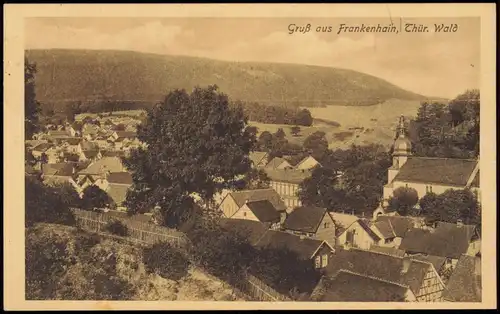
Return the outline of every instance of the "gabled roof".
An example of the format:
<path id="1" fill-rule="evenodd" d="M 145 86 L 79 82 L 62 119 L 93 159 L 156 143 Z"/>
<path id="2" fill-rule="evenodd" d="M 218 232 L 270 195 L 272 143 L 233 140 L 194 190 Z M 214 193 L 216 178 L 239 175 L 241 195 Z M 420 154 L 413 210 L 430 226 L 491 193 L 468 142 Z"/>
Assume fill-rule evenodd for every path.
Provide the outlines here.
<path id="1" fill-rule="evenodd" d="M 227 197 L 231 196 L 239 207 L 243 206 L 246 201 L 254 201 L 267 200 L 271 202 L 275 208 L 279 211 L 286 211 L 286 206 L 279 195 L 274 189 L 269 188 L 267 189 L 262 189 L 248 190 L 236 191 L 229 193 Z"/>
<path id="2" fill-rule="evenodd" d="M 98 156 L 99 154 L 99 150 L 84 150 L 83 153 L 84 154 L 86 158 L 94 158 Z"/>
<path id="3" fill-rule="evenodd" d="M 473 180 L 471 184 L 472 187 L 476 187 L 479 188 L 480 180 L 480 172 L 479 169 Z"/>
<path id="4" fill-rule="evenodd" d="M 311 259 L 318 250 L 322 245 L 329 245 L 324 241 L 305 237 L 301 238 L 300 236 L 294 235 L 290 233 L 281 231 L 268 230 L 254 246 L 258 247 L 274 249 L 279 248 L 286 248 L 295 253 L 302 259 L 306 260 Z"/>
<path id="5" fill-rule="evenodd" d="M 373 227 L 377 228 L 377 229 L 383 237 L 385 239 L 390 239 L 396 237 L 396 236 L 390 223 L 387 219 L 387 221 L 381 220 L 382 221 L 378 221 L 373 224 Z"/>
<path id="6" fill-rule="evenodd" d="M 330 215 L 333 219 L 337 227 L 340 227 L 347 228 L 360 218 L 356 216 L 349 214 L 334 212 L 329 212 Z"/>
<path id="7" fill-rule="evenodd" d="M 68 131 L 63 131 L 65 130 L 60 131 L 52 130 L 48 132 L 48 135 L 51 137 L 70 137 L 70 135 Z"/>
<path id="8" fill-rule="evenodd" d="M 325 269 L 327 276 L 335 276 L 341 270 L 346 270 L 400 284 L 407 286 L 416 294 L 424 281 L 426 273 L 432 265 L 428 263 L 414 260 L 404 257 L 400 257 L 369 251 L 352 248 L 348 250 L 337 249 L 336 253 L 333 255 Z"/>
<path id="9" fill-rule="evenodd" d="M 335 277 L 331 278 L 327 277 L 323 277 L 311 296 L 312 301 L 343 302 L 405 302 L 409 288 L 400 284 L 382 280 L 346 270 L 341 270 Z"/>
<path id="10" fill-rule="evenodd" d="M 464 255 L 462 255 L 459 259 L 453 272 L 450 277 L 445 290 L 443 293 L 443 298 L 448 301 L 457 302 L 481 302 L 482 298 L 481 260 L 479 257 L 475 257 Z"/>
<path id="11" fill-rule="evenodd" d="M 71 176 L 75 173 L 73 173 L 74 169 L 74 165 L 70 163 L 55 163 L 51 164 L 42 164 L 42 173 L 46 176 Z"/>
<path id="12" fill-rule="evenodd" d="M 410 157 L 400 170 L 394 179 L 394 181 L 412 182 L 419 183 L 432 183 L 451 186 L 460 186 L 465 187 L 478 161 L 469 159 L 436 158 L 420 157 Z"/>
<path id="13" fill-rule="evenodd" d="M 35 146 L 45 143 L 49 143 L 45 140 L 26 140 L 25 143 L 28 147 L 37 147 Z"/>
<path id="14" fill-rule="evenodd" d="M 111 184 L 123 184 L 130 185 L 134 182 L 133 181 L 131 174 L 127 172 L 111 172 L 107 177 L 107 181 Z"/>
<path id="15" fill-rule="evenodd" d="M 257 165 L 263 161 L 267 158 L 268 154 L 267 152 L 255 151 L 253 151 L 249 153 L 249 157 L 251 161 L 254 165 Z"/>
<path id="16" fill-rule="evenodd" d="M 410 217 L 404 216 L 380 215 L 379 215 L 376 219 L 375 223 L 382 221 L 387 223 L 391 226 L 396 237 L 404 237 L 407 232 L 414 227 L 415 221 L 421 219 L 419 218 Z"/>
<path id="17" fill-rule="evenodd" d="M 283 169 L 271 169 L 267 167 L 263 169 L 270 179 L 270 181 L 285 182 L 294 184 L 298 184 L 302 183 L 305 179 L 310 177 L 312 173 L 310 170 Z"/>
<path id="18" fill-rule="evenodd" d="M 409 231 L 403 239 L 399 248 L 408 252 L 417 253 L 458 259 L 463 254 L 467 252 L 471 240 L 475 232 L 475 225 L 464 225 L 460 226 L 451 223 L 439 222 L 434 230 L 430 230 L 415 228 Z"/>
<path id="19" fill-rule="evenodd" d="M 119 184 L 109 184 L 107 189 L 106 191 L 114 202 L 115 204 L 120 205 L 124 202 L 126 198 L 127 192 L 128 191 L 130 186 Z"/>
<path id="20" fill-rule="evenodd" d="M 280 222 L 280 215 L 279 213 L 272 204 L 272 203 L 267 200 L 261 200 L 259 201 L 255 201 L 247 202 L 246 205 L 258 219 L 262 222 Z"/>
<path id="21" fill-rule="evenodd" d="M 354 223 L 358 223 L 367 233 L 374 241 L 379 241 L 380 239 L 380 238 L 371 228 L 368 221 L 364 219 L 359 219 Z"/>
<path id="22" fill-rule="evenodd" d="M 49 143 L 42 143 L 40 144 L 39 144 L 32 149 L 33 151 L 37 151 L 44 152 L 48 150 L 50 148 L 54 146 L 53 144 Z"/>
<path id="23" fill-rule="evenodd" d="M 297 231 L 312 233 L 316 233 L 317 230 L 323 218 L 327 213 L 326 208 L 322 208 L 313 206 L 303 206 L 297 208 L 292 212 L 288 216 L 284 221 L 283 228 L 290 230 Z"/>
<path id="24" fill-rule="evenodd" d="M 302 164 L 309 159 L 313 159 L 316 163 L 320 165 L 320 164 L 315 158 L 311 156 L 308 156 L 304 158 L 300 161 L 299 161 L 295 167 L 298 168 L 299 168 L 301 164 Z"/>
<path id="25" fill-rule="evenodd" d="M 90 164 L 89 167 L 79 172 L 78 174 L 102 174 L 104 170 L 105 171 L 114 172 L 120 172 L 124 171 L 124 167 L 122 163 L 120 158 L 116 157 L 105 157 L 95 162 Z"/>
<path id="26" fill-rule="evenodd" d="M 251 220 L 243 219 L 221 218 L 220 224 L 223 229 L 233 231 L 249 241 L 250 244 L 254 244 L 266 233 L 269 228 L 269 224 Z"/>
<path id="27" fill-rule="evenodd" d="M 431 255 L 416 254 L 411 256 L 413 260 L 414 259 L 417 260 L 431 263 L 438 272 L 443 266 L 446 261 L 446 257 L 435 256 Z M 400 251 L 402 250 L 397 250 Z"/>
<path id="28" fill-rule="evenodd" d="M 285 163 L 289 164 L 289 163 L 286 159 L 279 157 L 274 157 L 266 166 L 266 168 L 270 169 L 274 169 L 278 168 L 281 164 Z"/>

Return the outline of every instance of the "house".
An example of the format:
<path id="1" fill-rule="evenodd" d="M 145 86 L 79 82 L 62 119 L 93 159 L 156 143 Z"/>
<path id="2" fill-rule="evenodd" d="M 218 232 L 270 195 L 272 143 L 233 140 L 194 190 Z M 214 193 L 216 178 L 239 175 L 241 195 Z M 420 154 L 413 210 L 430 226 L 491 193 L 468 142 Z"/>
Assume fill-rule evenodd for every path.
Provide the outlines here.
<path id="1" fill-rule="evenodd" d="M 340 233 L 338 233 L 336 245 L 340 246 L 351 247 L 359 248 L 368 250 L 372 245 L 378 245 L 383 241 L 371 228 L 368 221 L 364 219 L 358 219 L 348 227 Z"/>
<path id="2" fill-rule="evenodd" d="M 90 176 L 90 178 L 94 181 L 101 177 L 106 173 L 119 172 L 123 172 L 127 170 L 119 157 L 105 157 L 91 163 L 88 167 L 82 170 L 77 173 L 78 177 L 78 181 L 83 180 L 86 176 Z"/>
<path id="3" fill-rule="evenodd" d="M 445 290 L 443 293 L 443 297 L 445 301 L 454 302 L 481 302 L 482 298 L 481 258 L 472 256 L 462 255 L 458 260 L 457 264 L 449 279 Z"/>
<path id="4" fill-rule="evenodd" d="M 48 143 L 48 141 L 46 140 L 25 140 L 25 144 L 27 147 L 32 149 L 33 148 L 39 145 L 44 143 Z"/>
<path id="5" fill-rule="evenodd" d="M 276 249 L 285 248 L 297 254 L 300 259 L 305 260 L 310 260 L 316 268 L 325 268 L 328 264 L 328 260 L 336 250 L 325 241 L 295 235 L 286 232 L 268 229 L 268 224 L 252 220 L 234 219 L 221 219 L 221 225 L 223 229 L 233 231 L 247 239 L 250 244 L 256 248 L 261 248 Z"/>
<path id="6" fill-rule="evenodd" d="M 132 180 L 132 176 L 127 172 L 117 172 L 113 173 L 109 173 L 107 176 L 108 185 L 105 191 L 109 194 L 115 205 L 117 210 L 125 211 L 126 209 L 124 202 L 125 202 L 127 193 L 132 185 L 133 181 Z"/>
<path id="7" fill-rule="evenodd" d="M 334 221 L 325 208 L 323 208 L 312 206 L 304 206 L 296 208 L 296 209 L 288 215 L 283 224 L 283 230 L 293 234 L 305 236 L 326 241 L 332 245 L 335 245 L 336 239 L 336 230 Z"/>
<path id="8" fill-rule="evenodd" d="M 279 157 L 274 157 L 265 167 L 268 169 L 292 169 L 293 167 L 286 159 Z"/>
<path id="9" fill-rule="evenodd" d="M 233 216 L 246 202 L 253 202 L 257 201 L 268 200 L 273 206 L 280 214 L 280 216 L 285 216 L 286 207 L 278 194 L 275 190 L 269 188 L 267 189 L 259 189 L 251 190 L 235 191 L 228 193 L 223 199 L 218 208 L 224 215 L 224 217 L 229 218 Z"/>
<path id="10" fill-rule="evenodd" d="M 291 212 L 295 207 L 301 206 L 301 204 L 298 194 L 300 184 L 307 178 L 311 176 L 311 172 L 308 170 L 282 169 L 269 169 L 267 166 L 264 170 L 270 180 L 270 187 L 274 189 L 282 198 L 287 208 L 287 212 Z"/>
<path id="11" fill-rule="evenodd" d="M 412 259 L 426 262 L 431 263 L 439 274 L 441 274 L 441 272 L 444 268 L 445 267 L 446 259 L 445 257 L 437 256 L 422 254 L 416 254 L 411 256 Z M 397 249 L 398 252 L 402 252 L 405 254 L 404 250 Z"/>
<path id="12" fill-rule="evenodd" d="M 49 138 L 54 140 L 58 140 L 65 139 L 75 136 L 70 133 L 70 132 L 63 130 L 50 130 L 48 133 Z"/>
<path id="13" fill-rule="evenodd" d="M 82 137 L 84 137 L 90 140 L 93 139 L 98 136 L 100 128 L 100 127 L 94 124 L 90 123 L 85 123 L 82 128 Z"/>
<path id="14" fill-rule="evenodd" d="M 393 247 L 374 245 L 370 245 L 372 246 L 368 249 L 371 251 L 385 254 L 400 257 L 404 257 L 405 255 L 405 251 Z M 421 259 L 417 259 L 414 255 L 415 259 L 419 260 Z M 424 261 L 429 261 L 425 259 L 424 259 Z M 435 269 L 439 271 L 439 269 L 437 268 Z"/>
<path id="15" fill-rule="evenodd" d="M 81 144 L 82 140 L 81 138 L 69 138 L 64 140 L 63 139 L 61 146 L 65 151 L 70 153 L 79 154 L 82 152 L 82 148 Z"/>
<path id="16" fill-rule="evenodd" d="M 272 229 L 278 229 L 282 221 L 282 216 L 279 211 L 275 208 L 271 202 L 267 200 L 261 200 L 257 201 L 246 201 L 244 205 L 239 209 L 229 218 L 240 219 L 247 219 L 257 221 L 264 223 L 269 223 Z"/>
<path id="17" fill-rule="evenodd" d="M 252 244 L 254 247 L 274 249 L 285 248 L 297 254 L 299 259 L 306 260 L 310 260 L 314 265 L 314 267 L 318 269 L 327 267 L 330 259 L 335 250 L 327 241 L 300 236 L 295 235 L 287 232 L 271 230 L 267 230 L 263 236 L 256 242 Z"/>
<path id="18" fill-rule="evenodd" d="M 401 257 L 365 250 L 351 248 L 347 250 L 341 249 L 337 249 L 336 253 L 331 257 L 331 261 L 325 269 L 324 274 L 330 278 L 334 278 L 340 271 L 344 270 L 398 284 L 408 287 L 414 293 L 417 302 L 438 302 L 443 301 L 442 294 L 444 290 L 445 286 L 439 275 L 431 263 L 415 260 L 410 257 Z"/>
<path id="19" fill-rule="evenodd" d="M 268 162 L 269 155 L 267 152 L 257 151 L 252 151 L 251 153 L 250 151 L 249 157 L 252 163 L 252 166 L 256 168 L 262 168 L 266 166 Z"/>
<path id="20" fill-rule="evenodd" d="M 50 143 L 44 142 L 41 143 L 33 147 L 31 151 L 33 156 L 38 159 L 40 159 L 42 155 L 43 154 L 47 152 L 50 148 L 54 147 L 54 145 Z"/>
<path id="21" fill-rule="evenodd" d="M 79 194 L 82 192 L 81 188 L 75 180 L 75 165 L 72 163 L 55 163 L 51 164 L 42 164 L 42 178 L 44 183 L 48 185 L 57 185 L 67 183 L 71 184 Z"/>
<path id="22" fill-rule="evenodd" d="M 415 302 L 416 298 L 414 294 L 408 286 L 374 277 L 372 277 L 346 270 L 340 270 L 335 276 L 331 277 L 323 276 L 311 295 L 311 301 L 322 302 Z"/>
<path id="23" fill-rule="evenodd" d="M 309 170 L 319 166 L 321 166 L 321 165 L 316 159 L 311 156 L 307 156 L 295 166 L 295 169 L 304 170 Z"/>
<path id="24" fill-rule="evenodd" d="M 478 195 L 478 199 L 480 199 L 479 181 L 479 160 L 467 159 L 416 157 L 412 156 L 411 150 L 412 146 L 411 142 L 406 136 L 406 130 L 403 116 L 401 116 L 398 128 L 398 136 L 394 143 L 393 158 L 393 164 L 388 170 L 388 181 L 383 190 L 384 203 L 387 204 L 387 200 L 393 195 L 393 191 L 400 187 L 410 187 L 416 190 L 419 198 L 423 197 L 426 193 L 431 192 L 440 194 L 449 189 L 462 189 L 469 188 Z"/>
<path id="25" fill-rule="evenodd" d="M 98 149 L 96 150 L 83 150 L 80 155 L 80 160 L 85 161 L 90 161 L 94 162 L 102 158 L 102 155 Z"/>
<path id="26" fill-rule="evenodd" d="M 342 212 L 331 212 L 329 213 L 332 218 L 333 219 L 337 229 L 341 229 L 344 230 L 357 220 L 359 219 L 359 217 L 355 215 L 351 214 L 347 214 Z"/>
<path id="27" fill-rule="evenodd" d="M 418 217 L 414 217 L 394 215 L 388 215 L 379 213 L 376 217 L 372 224 L 372 230 L 382 239 L 384 239 L 384 245 L 388 246 L 399 247 L 403 238 L 404 238 L 407 232 L 414 228 L 422 228 L 424 225 L 424 218 Z M 393 233 L 394 237 L 391 237 Z"/>
<path id="28" fill-rule="evenodd" d="M 103 173 L 100 177 L 96 177 L 94 184 L 95 185 L 102 189 L 102 190 L 107 191 L 109 186 L 114 184 L 131 186 L 133 184 L 133 180 L 131 174 L 128 172 L 105 172 L 107 173 Z"/>
<path id="29" fill-rule="evenodd" d="M 454 266 L 462 254 L 466 254 L 473 239 L 479 237 L 475 225 L 465 225 L 460 222 L 456 224 L 442 222 L 438 222 L 436 228 L 414 228 L 407 232 L 402 240 L 399 249 L 404 250 L 408 255 L 419 254 L 438 256 L 447 258 L 447 264 Z"/>

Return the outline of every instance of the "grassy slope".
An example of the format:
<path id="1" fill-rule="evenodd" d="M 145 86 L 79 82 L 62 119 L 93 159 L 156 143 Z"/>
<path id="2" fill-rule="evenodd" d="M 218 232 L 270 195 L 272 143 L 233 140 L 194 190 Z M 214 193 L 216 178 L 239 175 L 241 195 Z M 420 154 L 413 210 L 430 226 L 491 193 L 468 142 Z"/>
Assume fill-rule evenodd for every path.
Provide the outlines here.
<path id="1" fill-rule="evenodd" d="M 352 144 L 360 145 L 372 143 L 379 143 L 383 145 L 391 145 L 394 137 L 395 128 L 398 122 L 398 118 L 402 113 L 407 118 L 416 115 L 420 102 L 413 100 L 400 100 L 392 99 L 385 102 L 371 106 L 329 106 L 322 108 L 308 108 L 311 112 L 313 117 L 321 118 L 315 121 L 311 127 L 301 127 L 301 131 L 300 136 L 293 137 L 290 131 L 291 125 L 264 124 L 252 121 L 249 123 L 258 128 L 258 133 L 268 131 L 272 133 L 276 132 L 278 128 L 283 128 L 289 141 L 293 143 L 302 144 L 306 137 L 316 131 L 322 131 L 326 133 L 326 137 L 329 143 L 329 147 L 333 149 L 339 148 L 346 149 Z M 334 121 L 340 125 L 336 127 L 326 123 L 328 121 Z M 363 127 L 365 129 L 354 129 Z"/>
<path id="2" fill-rule="evenodd" d="M 140 253 L 140 248 L 132 245 L 125 241 L 121 241 L 111 237 L 103 236 L 100 242 L 91 248 L 91 252 L 106 252 L 103 255 L 113 252 L 119 257 L 116 263 L 117 275 L 125 280 L 137 289 L 132 299 L 135 300 L 172 300 L 197 301 L 232 300 L 231 291 L 224 287 L 222 283 L 208 276 L 198 269 L 194 268 L 190 268 L 187 275 L 176 281 L 163 278 L 155 274 L 148 274 L 145 269 Z M 76 236 L 88 236 L 90 233 L 76 229 L 76 228 L 52 224 L 39 224 L 27 230 L 27 237 L 43 238 L 47 241 L 58 239 L 63 239 L 68 241 L 68 247 L 72 247 L 76 244 L 74 240 Z M 77 264 L 68 268 L 65 273 L 74 276 L 71 278 L 83 278 L 80 274 L 84 266 Z"/>
<path id="3" fill-rule="evenodd" d="M 358 101 L 369 100 L 373 103 L 384 101 L 391 98 L 413 100 L 419 100 L 425 97 L 405 90 L 376 77 L 350 70 L 314 66 L 271 63 L 250 63 L 218 61 L 209 59 L 179 56 L 170 56 L 120 51 L 54 50 L 30 50 L 25 52 L 30 62 L 36 62 L 38 67 L 37 82 L 37 96 L 40 101 L 60 103 L 64 101 L 92 99 L 101 96 L 124 100 L 157 101 L 168 91 L 175 88 L 183 88 L 190 89 L 196 85 L 216 84 L 233 99 L 262 102 L 263 103 L 298 102 L 302 105 L 325 105 L 334 104 L 359 105 Z"/>

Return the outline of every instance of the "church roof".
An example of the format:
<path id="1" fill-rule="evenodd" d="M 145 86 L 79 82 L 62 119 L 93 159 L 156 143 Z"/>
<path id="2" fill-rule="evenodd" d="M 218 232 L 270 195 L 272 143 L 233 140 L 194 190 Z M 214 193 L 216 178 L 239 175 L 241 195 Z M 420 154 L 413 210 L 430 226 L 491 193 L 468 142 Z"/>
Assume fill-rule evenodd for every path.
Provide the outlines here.
<path id="1" fill-rule="evenodd" d="M 422 157 L 410 157 L 401 169 L 393 181 L 413 182 L 418 183 L 432 183 L 453 186 L 466 186 L 467 182 L 471 175 L 478 161 L 469 159 L 434 158 Z"/>

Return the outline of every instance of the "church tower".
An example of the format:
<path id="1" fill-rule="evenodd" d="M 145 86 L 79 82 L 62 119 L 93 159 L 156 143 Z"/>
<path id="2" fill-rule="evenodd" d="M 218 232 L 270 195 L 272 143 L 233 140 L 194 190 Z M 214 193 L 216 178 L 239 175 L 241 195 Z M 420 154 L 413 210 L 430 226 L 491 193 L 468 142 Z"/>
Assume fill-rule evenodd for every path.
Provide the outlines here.
<path id="1" fill-rule="evenodd" d="M 388 183 L 389 185 L 398 173 L 401 168 L 406 162 L 411 155 L 411 151 L 412 147 L 411 142 L 406 135 L 407 131 L 405 125 L 404 117 L 405 116 L 401 115 L 398 125 L 396 134 L 397 136 L 393 146 L 393 163 L 388 173 Z"/>

